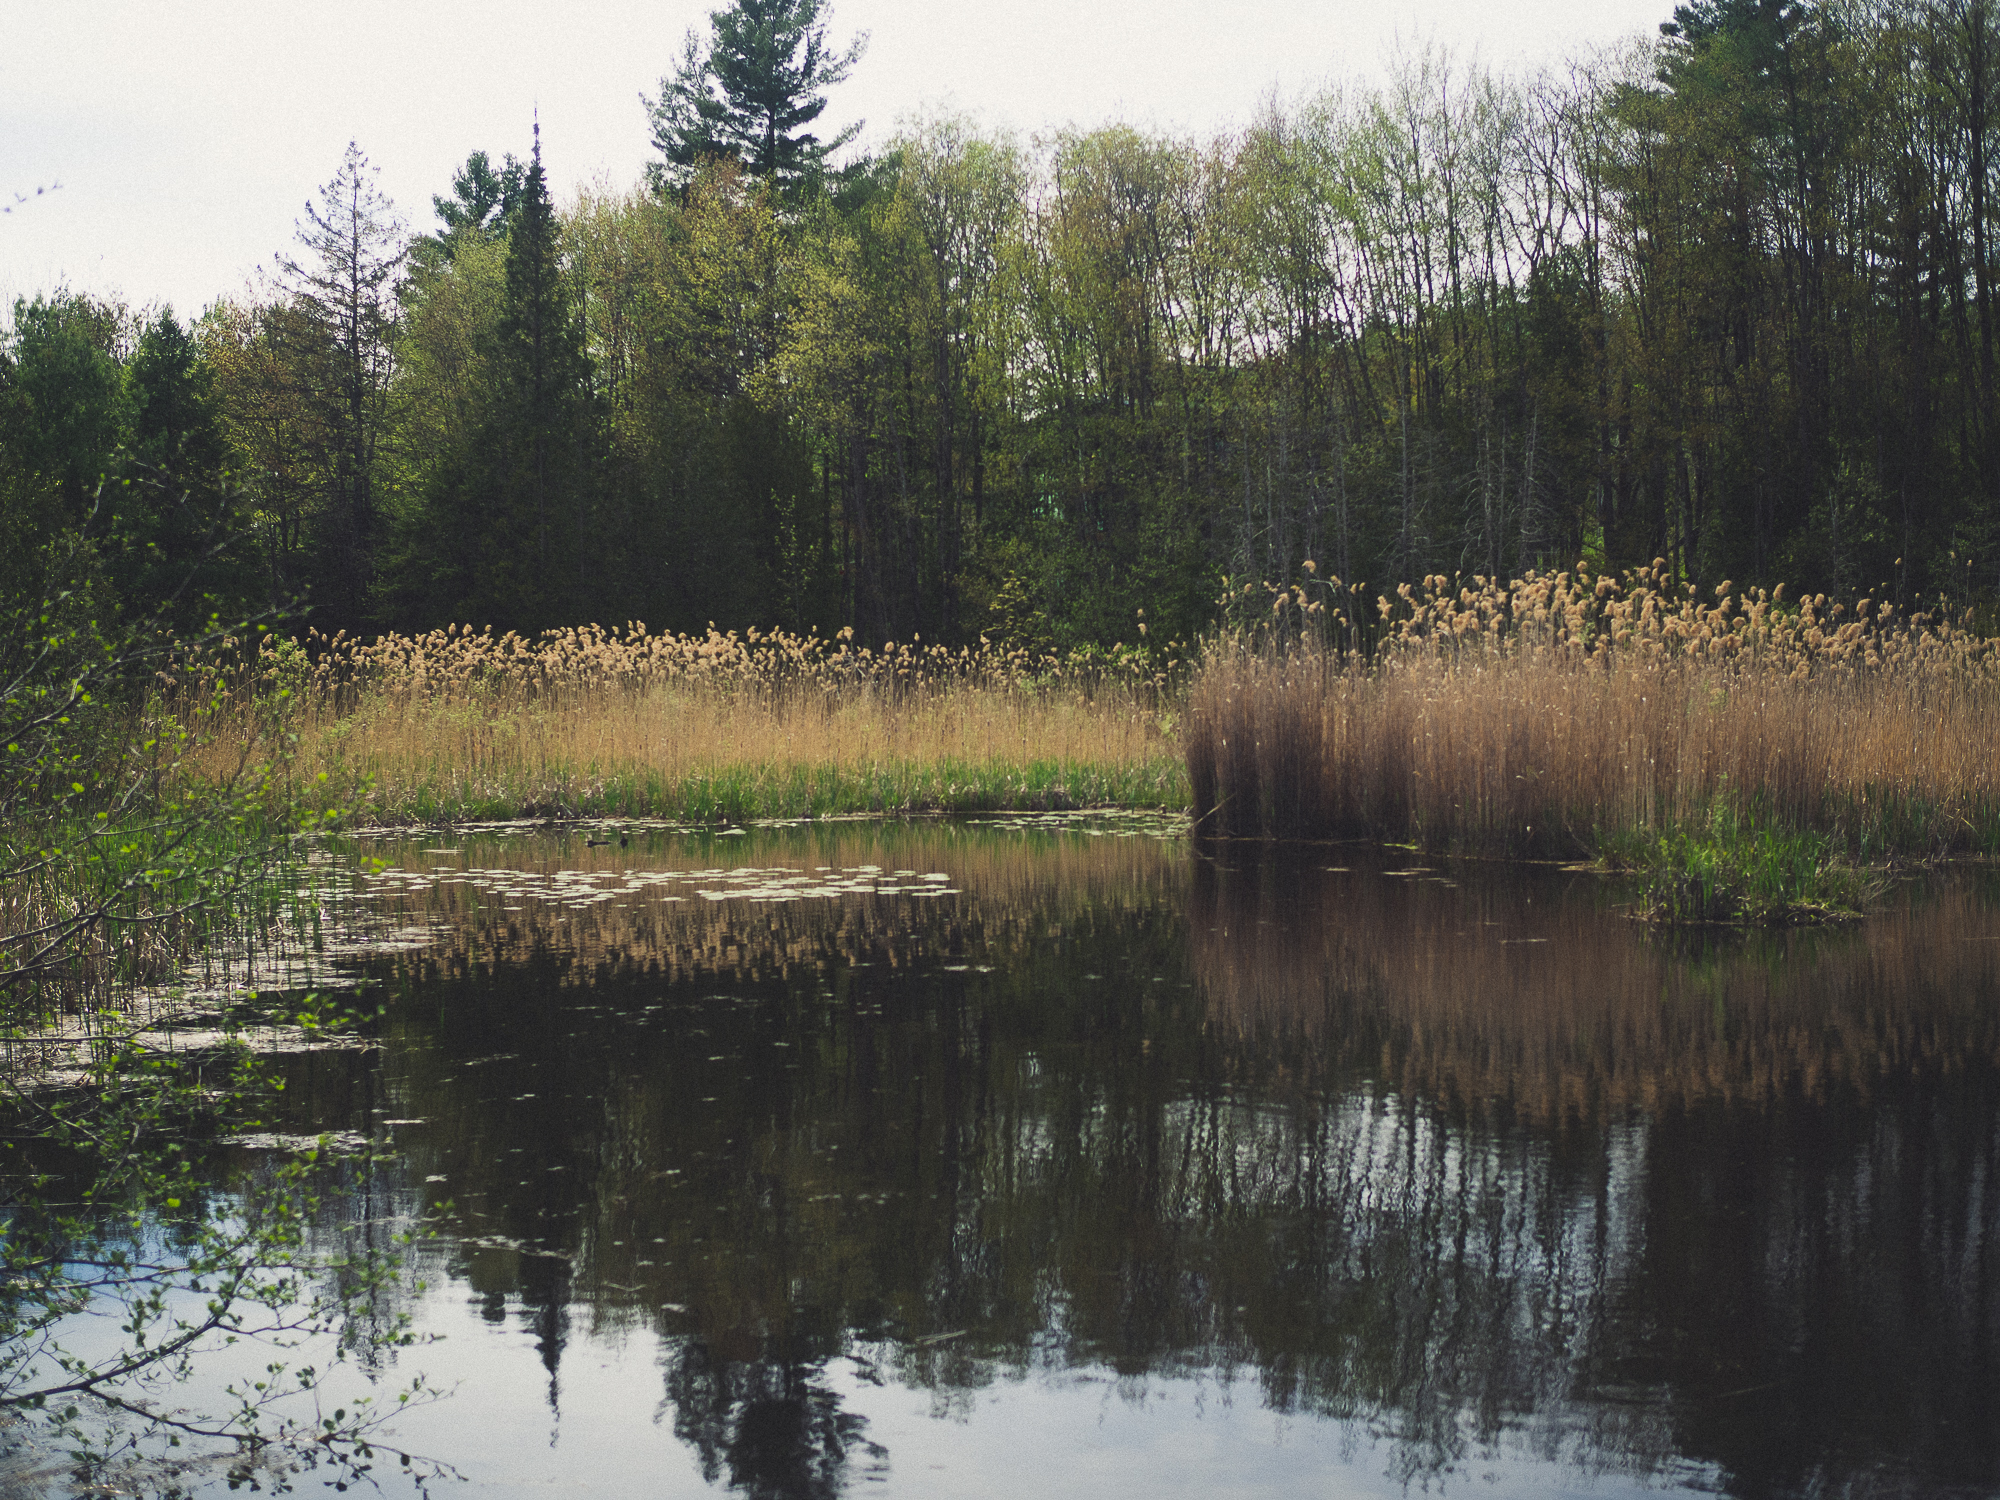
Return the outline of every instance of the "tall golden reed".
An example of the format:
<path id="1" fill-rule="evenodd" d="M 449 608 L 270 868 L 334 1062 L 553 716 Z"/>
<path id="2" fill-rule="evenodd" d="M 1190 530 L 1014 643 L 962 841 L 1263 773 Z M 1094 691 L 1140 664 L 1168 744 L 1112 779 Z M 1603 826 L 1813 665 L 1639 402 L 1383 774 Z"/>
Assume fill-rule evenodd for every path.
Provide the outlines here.
<path id="1" fill-rule="evenodd" d="M 1568 856 L 1597 852 L 1606 836 L 1659 829 L 1707 816 L 1722 802 L 1768 825 L 1843 834 L 1859 851 L 1941 853 L 1991 846 L 2000 820 L 2000 645 L 1938 615 L 1907 615 L 1864 598 L 1851 608 L 1816 595 L 1785 606 L 1781 590 L 1737 592 L 1725 582 L 1708 601 L 1670 583 L 1658 564 L 1617 579 L 1567 571 L 1514 580 L 1429 578 L 1374 602 L 1374 646 L 1363 649 L 1359 590 L 1316 580 L 1275 594 L 1274 630 L 1229 636 L 1209 651 L 1191 687 L 1184 733 L 1195 814 L 1204 832 L 1241 836 L 1365 836 L 1471 850 Z"/>
<path id="2" fill-rule="evenodd" d="M 278 719 L 294 744 L 289 769 L 299 785 L 359 798 L 363 814 L 384 818 L 600 813 L 687 815 L 705 805 L 695 789 L 725 785 L 736 812 L 839 811 L 861 806 L 1058 805 L 1123 785 L 1151 802 L 1186 805 L 1181 767 L 1166 715 L 1176 662 L 1128 651 L 1055 659 L 987 644 L 955 650 L 916 642 L 861 646 L 847 630 L 832 638 L 776 632 L 658 633 L 638 624 L 558 630 L 534 639 L 455 626 L 422 635 L 267 642 L 224 708 L 247 734 L 254 720 Z"/>

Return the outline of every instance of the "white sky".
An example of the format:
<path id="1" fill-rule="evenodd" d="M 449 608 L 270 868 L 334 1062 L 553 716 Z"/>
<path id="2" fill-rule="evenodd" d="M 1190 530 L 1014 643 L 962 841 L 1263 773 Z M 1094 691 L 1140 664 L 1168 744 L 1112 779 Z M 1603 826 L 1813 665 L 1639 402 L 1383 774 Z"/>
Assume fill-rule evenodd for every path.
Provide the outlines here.
<path id="1" fill-rule="evenodd" d="M 63 285 L 140 304 L 170 300 L 185 317 L 230 292 L 289 243 L 303 203 L 334 171 L 350 137 L 381 167 L 379 183 L 414 229 L 432 227 L 430 200 L 472 149 L 526 155 L 537 105 L 551 186 L 559 198 L 600 173 L 620 188 L 636 181 L 649 152 L 640 91 L 653 92 L 684 34 L 719 0 L 83 0 L 0 0 L 0 204 L 51 183 L 57 190 L 0 215 L 0 323 L 15 297 Z M 1001 0 L 949 5 L 911 0 L 833 0 L 833 38 L 870 31 L 870 48 L 851 80 L 835 91 L 823 125 L 866 119 L 862 144 L 884 140 L 900 115 L 945 105 L 1024 133 L 1112 120 L 1198 133 L 1247 122 L 1269 90 L 1293 95 L 1330 80 L 1379 75 L 1396 45 L 1428 40 L 1499 66 L 1531 65 L 1656 29 L 1673 0 Z"/>

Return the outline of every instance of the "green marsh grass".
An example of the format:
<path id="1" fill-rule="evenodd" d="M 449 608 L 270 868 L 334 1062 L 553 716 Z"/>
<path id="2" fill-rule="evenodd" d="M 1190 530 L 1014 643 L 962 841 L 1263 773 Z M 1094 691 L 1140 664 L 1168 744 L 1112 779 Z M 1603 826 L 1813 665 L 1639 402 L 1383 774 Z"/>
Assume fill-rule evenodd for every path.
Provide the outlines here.
<path id="1" fill-rule="evenodd" d="M 1662 925 L 1792 925 L 1852 919 L 1885 890 L 1888 882 L 1879 869 L 1854 861 L 1832 835 L 1815 830 L 1774 828 L 1743 817 L 1726 797 L 1713 805 L 1702 824 L 1610 838 L 1599 855 L 1609 869 L 1630 869 L 1642 878 L 1638 915 Z"/>

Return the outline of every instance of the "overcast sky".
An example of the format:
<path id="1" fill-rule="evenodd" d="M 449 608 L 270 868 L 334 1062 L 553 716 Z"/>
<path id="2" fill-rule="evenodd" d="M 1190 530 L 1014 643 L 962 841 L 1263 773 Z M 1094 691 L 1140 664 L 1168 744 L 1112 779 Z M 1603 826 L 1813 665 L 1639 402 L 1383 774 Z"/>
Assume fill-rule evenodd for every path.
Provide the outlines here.
<path id="1" fill-rule="evenodd" d="M 600 174 L 621 188 L 636 181 L 649 152 L 641 92 L 653 90 L 689 27 L 704 28 L 709 0 L 0 0 L 0 203 L 52 183 L 60 188 L 0 216 L 0 305 L 61 284 L 142 304 L 168 300 L 187 316 L 242 285 L 289 243 L 304 200 L 333 173 L 351 137 L 381 170 L 379 182 L 413 228 L 432 226 L 430 200 L 472 149 L 527 154 L 532 111 L 540 108 L 546 167 L 558 198 Z M 1665 0 L 1055 0 L 988 0 L 975 4 L 834 0 L 831 29 L 837 41 L 866 30 L 872 41 L 852 79 L 835 92 L 825 123 L 866 120 L 862 144 L 886 138 L 900 115 L 945 106 L 1024 133 L 1112 120 L 1199 133 L 1246 122 L 1269 91 L 1294 95 L 1334 79 L 1379 76 L 1395 47 L 1427 40 L 1500 67 L 1531 65 L 1653 30 L 1672 6 Z"/>

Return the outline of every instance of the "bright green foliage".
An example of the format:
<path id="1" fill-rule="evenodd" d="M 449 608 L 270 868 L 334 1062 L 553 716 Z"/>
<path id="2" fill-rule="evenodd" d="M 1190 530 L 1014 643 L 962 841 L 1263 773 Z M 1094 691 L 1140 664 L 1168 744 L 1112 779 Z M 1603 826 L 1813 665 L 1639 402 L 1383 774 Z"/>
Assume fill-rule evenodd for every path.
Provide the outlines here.
<path id="1" fill-rule="evenodd" d="M 1645 919 L 1662 925 L 1795 925 L 1855 919 L 1886 885 L 1879 872 L 1854 865 L 1834 836 L 1808 830 L 1789 829 L 1742 814 L 1732 803 L 1724 802 L 1711 809 L 1705 826 L 1678 826 L 1644 837 L 1608 840 L 1607 858 L 1616 866 L 1631 866 L 1643 879 L 1638 911 Z"/>
<path id="2" fill-rule="evenodd" d="M 1584 69 L 1511 79 L 1424 49 L 1401 58 L 1382 86 L 1274 102 L 1241 130 L 1201 141 L 1116 124 L 1024 144 L 949 117 L 915 121 L 835 181 L 811 132 L 825 94 L 856 56 L 827 47 L 823 7 L 744 0 L 691 40 L 653 109 L 661 191 L 591 191 L 526 238 L 553 257 L 517 259 L 506 168 L 470 160 L 439 208 L 450 228 L 403 280 L 370 480 L 395 525 L 367 549 L 367 610 L 322 613 L 323 626 L 646 621 L 660 628 L 854 626 L 870 637 L 968 642 L 1028 619 L 1051 647 L 1130 641 L 1142 608 L 1157 635 L 1187 637 L 1213 623 L 1221 579 L 1292 578 L 1304 562 L 1380 588 L 1442 572 L 1508 578 L 1533 567 L 1666 565 L 1673 577 L 1974 601 L 2000 597 L 2000 424 L 1994 353 L 1995 16 L 1984 0 L 1832 8 L 1784 0 L 1700 0 L 1681 8 L 1669 34 Z M 299 301 L 210 322 L 224 426 L 253 484 L 269 575 L 334 605 L 343 472 L 314 423 L 337 360 Z M 551 387 L 522 380 L 521 311 L 557 308 L 582 345 Z"/>
<path id="3" fill-rule="evenodd" d="M 72 538 L 50 572 L 70 585 L 8 603 L 0 614 L 0 1025 L 81 984 L 139 977 L 146 952 L 177 947 L 177 929 L 226 903 L 233 888 L 263 865 L 290 828 L 273 798 L 272 745 L 231 746 L 227 761 L 197 763 L 208 748 L 188 720 L 202 705 L 163 706 L 156 691 L 191 659 L 234 650 L 268 626 L 178 640 L 147 628 L 135 635 L 107 624 L 94 608 L 95 559 L 87 542 Z"/>
<path id="4" fill-rule="evenodd" d="M 8 1209 L 0 1246 L 0 1411 L 18 1423 L 14 1434 L 61 1447 L 89 1486 L 120 1484 L 119 1461 L 184 1445 L 231 1459 L 233 1481 L 326 1465 L 344 1483 L 374 1462 L 377 1415 L 364 1404 L 326 1420 L 285 1398 L 314 1391 L 325 1370 L 286 1365 L 299 1338 L 326 1334 L 333 1359 L 344 1359 L 357 1325 L 353 1317 L 395 1272 L 394 1255 L 375 1247 L 330 1256 L 308 1242 L 322 1163 L 312 1152 L 232 1194 L 217 1193 L 199 1151 L 213 1130 L 253 1126 L 267 1098 L 263 1075 L 235 1039 L 209 1051 L 162 1053 L 146 1044 L 143 1022 L 118 1008 L 135 985 L 167 981 L 190 944 L 241 919 L 246 894 L 283 855 L 302 822 L 274 791 L 284 674 L 267 682 L 269 737 L 231 746 L 232 766 L 195 729 L 219 706 L 182 691 L 169 708 L 161 690 L 194 659 L 228 659 L 262 627 L 178 640 L 109 626 L 91 609 L 95 554 L 73 531 L 47 552 L 51 591 L 0 604 L 0 1033 L 11 1062 L 0 1082 L 0 1190 Z M 267 1374 L 206 1408 L 156 1397 L 223 1345 L 242 1339 L 272 1346 Z M 186 352 L 156 324 L 146 389 L 159 397 L 158 367 Z M 401 1324 L 374 1322 L 368 1338 L 387 1347 L 408 1341 Z M 65 1077 L 37 1076 L 52 1051 Z M 153 401 L 154 436 L 172 427 Z"/>

